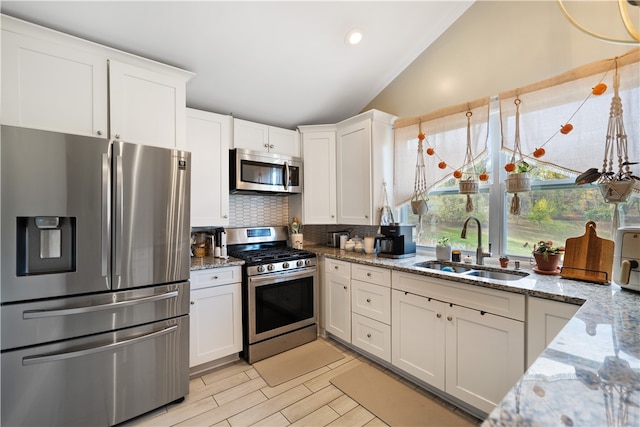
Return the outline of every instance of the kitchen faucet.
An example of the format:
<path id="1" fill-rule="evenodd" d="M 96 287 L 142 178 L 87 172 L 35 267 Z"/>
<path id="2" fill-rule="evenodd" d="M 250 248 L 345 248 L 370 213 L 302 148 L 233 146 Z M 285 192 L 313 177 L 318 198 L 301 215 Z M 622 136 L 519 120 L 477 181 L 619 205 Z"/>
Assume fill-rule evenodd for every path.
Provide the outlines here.
<path id="1" fill-rule="evenodd" d="M 461 238 L 466 238 L 467 227 L 469 220 L 473 220 L 477 223 L 478 229 L 478 243 L 476 251 L 476 264 L 480 265 L 484 265 L 484 258 L 492 256 L 491 251 L 491 243 L 489 243 L 489 252 L 484 252 L 482 245 L 482 233 L 480 221 L 474 216 L 470 216 L 464 222 L 461 234 Z"/>

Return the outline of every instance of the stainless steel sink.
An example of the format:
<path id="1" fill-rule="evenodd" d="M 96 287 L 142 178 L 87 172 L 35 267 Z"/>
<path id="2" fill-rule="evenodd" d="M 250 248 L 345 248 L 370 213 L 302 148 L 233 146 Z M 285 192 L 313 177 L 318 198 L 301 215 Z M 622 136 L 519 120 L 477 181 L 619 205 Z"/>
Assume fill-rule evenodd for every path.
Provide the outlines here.
<path id="1" fill-rule="evenodd" d="M 429 269 L 433 269 L 443 271 L 447 271 L 457 273 L 462 273 L 473 270 L 471 268 L 465 267 L 458 265 L 450 263 L 435 261 L 426 261 L 414 264 L 415 267 L 420 267 Z"/>
<path id="2" fill-rule="evenodd" d="M 528 273 L 522 272 L 505 272 L 486 270 L 471 270 L 464 273 L 465 276 L 473 276 L 485 278 L 490 279 L 506 281 L 513 281 L 521 279 L 529 275 Z"/>

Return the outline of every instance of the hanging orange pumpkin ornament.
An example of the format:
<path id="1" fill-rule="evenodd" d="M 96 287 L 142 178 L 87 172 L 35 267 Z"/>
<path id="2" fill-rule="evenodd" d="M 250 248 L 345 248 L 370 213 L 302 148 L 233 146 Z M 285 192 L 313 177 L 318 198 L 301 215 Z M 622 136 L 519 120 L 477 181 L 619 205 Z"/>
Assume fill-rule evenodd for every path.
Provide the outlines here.
<path id="1" fill-rule="evenodd" d="M 533 152 L 533 156 L 536 158 L 539 158 L 543 156 L 547 152 L 543 149 L 545 148 L 535 148 L 537 149 Z"/>
<path id="2" fill-rule="evenodd" d="M 423 141 L 425 138 L 425 136 L 421 131 L 418 135 L 418 137 L 419 141 Z"/>
<path id="3" fill-rule="evenodd" d="M 511 162 L 506 164 L 505 164 L 504 168 L 506 172 L 511 172 L 515 171 L 516 167 L 516 164 Z"/>
<path id="4" fill-rule="evenodd" d="M 599 83 L 593 88 L 592 89 L 592 94 L 597 96 L 601 95 L 605 93 L 607 89 L 607 85 L 603 83 Z"/>
<path id="5" fill-rule="evenodd" d="M 481 181 L 488 181 L 489 179 L 489 174 L 485 173 L 481 173 L 478 178 Z"/>
<path id="6" fill-rule="evenodd" d="M 426 153 L 431 156 L 433 156 L 435 154 L 435 150 L 432 148 L 430 147 L 426 149 Z"/>
<path id="7" fill-rule="evenodd" d="M 568 123 L 562 126 L 560 131 L 562 134 L 566 134 L 570 133 L 573 129 L 574 128 L 572 124 Z"/>
<path id="8" fill-rule="evenodd" d="M 447 166 L 446 162 L 442 161 L 438 163 L 438 167 L 441 169 L 445 169 Z"/>
<path id="9" fill-rule="evenodd" d="M 462 172 L 459 170 L 455 170 L 453 174 L 454 178 L 459 179 L 462 177 Z"/>

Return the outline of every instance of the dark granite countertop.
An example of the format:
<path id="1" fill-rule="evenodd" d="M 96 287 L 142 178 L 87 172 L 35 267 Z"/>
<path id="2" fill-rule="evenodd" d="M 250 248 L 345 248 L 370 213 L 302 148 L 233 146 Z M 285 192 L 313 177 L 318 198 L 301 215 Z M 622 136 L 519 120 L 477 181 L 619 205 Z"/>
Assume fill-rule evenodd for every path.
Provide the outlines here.
<path id="1" fill-rule="evenodd" d="M 391 259 L 345 251 L 324 246 L 304 247 L 306 249 L 331 258 L 397 270 L 464 283 L 581 305 L 580 309 L 484 421 L 483 426 L 640 426 L 640 294 L 622 289 L 616 284 L 607 285 L 595 284 L 535 273 L 523 262 L 523 270 L 531 274 L 524 279 L 509 282 L 473 277 L 415 267 L 415 263 L 436 258 L 432 256 L 422 256 L 400 259 Z M 501 271 L 496 259 L 488 259 L 486 267 Z"/>

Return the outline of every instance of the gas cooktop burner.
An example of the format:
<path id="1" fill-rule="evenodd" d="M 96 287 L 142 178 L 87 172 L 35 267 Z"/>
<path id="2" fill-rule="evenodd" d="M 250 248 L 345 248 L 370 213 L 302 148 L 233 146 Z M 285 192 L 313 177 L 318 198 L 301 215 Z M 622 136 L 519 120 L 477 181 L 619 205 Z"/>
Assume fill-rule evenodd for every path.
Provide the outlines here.
<path id="1" fill-rule="evenodd" d="M 248 262 L 256 264 L 261 263 L 267 263 L 275 261 L 290 261 L 312 257 L 316 257 L 314 253 L 302 250 L 289 248 L 268 248 L 266 249 L 262 249 L 239 251 L 235 251 L 229 254 L 237 258 L 242 259 Z"/>

